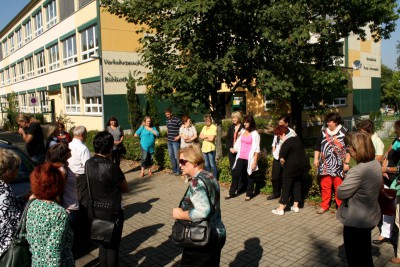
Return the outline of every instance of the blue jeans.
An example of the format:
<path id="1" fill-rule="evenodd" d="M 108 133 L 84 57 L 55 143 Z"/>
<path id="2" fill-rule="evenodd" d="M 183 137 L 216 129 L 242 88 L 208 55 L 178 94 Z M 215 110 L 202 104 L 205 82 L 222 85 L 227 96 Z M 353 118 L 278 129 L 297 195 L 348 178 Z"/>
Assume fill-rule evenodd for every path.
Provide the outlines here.
<path id="1" fill-rule="evenodd" d="M 179 165 L 179 157 L 178 153 L 180 146 L 180 142 L 178 142 L 168 141 L 168 150 L 171 163 L 172 167 L 172 172 L 175 173 L 181 174 L 181 171 Z"/>
<path id="2" fill-rule="evenodd" d="M 211 172 L 211 168 L 212 170 L 213 175 L 218 181 L 218 172 L 215 159 L 216 153 L 215 149 L 214 151 L 209 152 L 205 153 L 203 153 L 203 155 L 205 162 L 205 169 L 209 172 Z"/>

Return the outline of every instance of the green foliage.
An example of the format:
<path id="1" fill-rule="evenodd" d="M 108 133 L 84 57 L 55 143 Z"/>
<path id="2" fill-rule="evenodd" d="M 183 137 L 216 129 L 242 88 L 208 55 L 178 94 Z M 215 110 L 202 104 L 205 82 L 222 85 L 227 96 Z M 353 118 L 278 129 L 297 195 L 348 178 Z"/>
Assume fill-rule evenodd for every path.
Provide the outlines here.
<path id="1" fill-rule="evenodd" d="M 369 117 L 374 123 L 375 132 L 376 131 L 378 131 L 382 129 L 384 124 L 384 120 L 381 112 L 379 111 L 372 111 L 374 112 L 370 112 Z"/>
<path id="2" fill-rule="evenodd" d="M 90 130 L 92 131 L 88 131 L 87 134 L 85 142 L 85 145 L 88 147 L 89 151 L 94 152 L 93 141 L 94 137 L 100 132 L 97 130 Z M 70 135 L 73 136 L 73 135 L 74 134 Z"/>
<path id="3" fill-rule="evenodd" d="M 131 125 L 131 129 L 135 131 L 141 125 L 143 117 L 141 108 L 139 104 L 139 99 L 137 95 L 136 94 L 136 81 L 133 77 L 131 72 L 130 71 L 128 81 L 126 84 L 127 89 L 127 93 L 126 98 L 127 96 L 128 112 L 129 112 L 128 116 L 129 124 Z"/>
<path id="4" fill-rule="evenodd" d="M 141 160 L 141 153 L 140 144 L 140 140 L 139 138 L 134 136 L 135 135 L 124 135 L 124 139 L 123 143 L 127 151 L 125 155 L 123 156 L 127 159 L 136 161 Z"/>
<path id="5" fill-rule="evenodd" d="M 154 94 L 153 90 L 148 90 L 146 96 L 147 100 L 146 107 L 146 116 L 150 116 L 152 120 L 154 126 L 156 126 L 159 131 L 160 121 L 160 120 L 157 107 L 155 101 L 155 92 Z"/>
<path id="6" fill-rule="evenodd" d="M 391 70 L 390 68 L 382 64 L 381 67 L 381 102 L 392 106 L 400 102 L 400 97 L 399 93 L 400 83 L 399 78 L 400 80 L 400 72 Z"/>
<path id="7" fill-rule="evenodd" d="M 32 118 L 33 118 L 41 123 L 45 123 L 46 122 L 43 114 L 41 113 L 33 113 L 35 114 L 30 114 L 29 117 Z"/>
<path id="8" fill-rule="evenodd" d="M 67 115 L 62 113 L 61 111 L 59 115 L 56 119 L 57 122 L 62 123 L 65 125 L 65 129 L 69 129 L 72 128 L 75 123 L 75 122 L 72 121 Z M 73 136 L 72 134 L 71 136 Z"/>
<path id="9" fill-rule="evenodd" d="M 18 105 L 17 95 L 15 92 L 11 92 L 13 93 L 7 95 L 7 106 L 5 107 L 2 106 L 2 112 L 7 114 L 8 124 L 4 126 L 9 129 L 6 130 L 13 131 L 17 131 L 18 129 L 18 125 L 16 121 L 16 119 L 19 113 L 18 110 L 19 110 Z"/>
<path id="10" fill-rule="evenodd" d="M 162 139 L 160 138 L 156 140 L 156 144 L 154 156 L 154 164 L 163 167 L 161 168 L 166 168 L 170 169 L 172 168 L 169 157 L 168 150 L 167 139 L 165 138 Z"/>

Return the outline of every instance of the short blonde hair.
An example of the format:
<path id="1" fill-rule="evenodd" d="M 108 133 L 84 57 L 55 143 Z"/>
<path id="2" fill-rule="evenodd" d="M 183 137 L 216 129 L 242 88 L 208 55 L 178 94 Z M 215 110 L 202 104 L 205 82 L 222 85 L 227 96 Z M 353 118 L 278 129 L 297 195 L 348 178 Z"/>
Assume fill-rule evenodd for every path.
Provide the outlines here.
<path id="1" fill-rule="evenodd" d="M 179 155 L 183 154 L 186 159 L 190 162 L 198 166 L 203 167 L 205 162 L 204 159 L 202 152 L 199 146 L 193 144 L 179 150 Z"/>
<path id="2" fill-rule="evenodd" d="M 232 111 L 231 118 L 235 117 L 236 118 L 237 118 L 240 123 L 243 121 L 243 117 L 241 112 L 239 111 L 234 111 L 233 113 Z"/>
<path id="3" fill-rule="evenodd" d="M 348 133 L 346 136 L 345 141 L 347 146 L 352 148 L 353 149 L 355 153 L 355 157 L 354 158 L 358 164 L 359 163 L 361 162 L 363 163 L 371 161 L 375 159 L 375 149 L 372 142 L 370 135 L 364 132 L 357 132 L 353 133 Z"/>
<path id="4" fill-rule="evenodd" d="M 30 117 L 28 115 L 24 114 L 18 114 L 17 119 L 16 117 L 16 122 L 30 122 Z"/>
<path id="5" fill-rule="evenodd" d="M 9 177 L 10 173 L 14 172 L 15 170 L 19 168 L 21 161 L 20 157 L 13 151 L 9 149 L 0 148 L 0 180 L 4 181 L 4 179 Z"/>

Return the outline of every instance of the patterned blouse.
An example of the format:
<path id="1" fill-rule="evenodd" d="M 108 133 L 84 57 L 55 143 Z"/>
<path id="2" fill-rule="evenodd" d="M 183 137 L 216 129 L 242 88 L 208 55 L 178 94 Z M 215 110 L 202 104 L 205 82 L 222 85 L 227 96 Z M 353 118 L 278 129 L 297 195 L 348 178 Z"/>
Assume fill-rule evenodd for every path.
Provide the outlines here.
<path id="1" fill-rule="evenodd" d="M 13 235 L 17 228 L 19 223 L 20 218 L 22 214 L 23 208 L 22 202 L 17 199 L 14 195 L 9 185 L 1 180 L 0 181 L 0 257 L 8 249 L 11 243 Z"/>
<path id="2" fill-rule="evenodd" d="M 73 234 L 69 224 L 68 214 L 65 209 L 56 203 L 51 201 L 35 200 L 30 205 L 28 209 L 26 226 L 27 234 L 27 239 L 30 246 L 30 250 L 32 254 L 32 266 L 66 266 L 64 267 L 74 266 L 74 262 L 72 252 L 72 248 Z"/>
<path id="3" fill-rule="evenodd" d="M 194 221 L 200 220 L 205 218 L 209 215 L 212 210 L 207 196 L 207 192 L 205 188 L 205 184 L 197 177 L 201 177 L 206 184 L 210 195 L 210 199 L 215 208 L 215 213 L 211 216 L 210 220 L 212 228 L 217 230 L 219 237 L 226 237 L 226 232 L 225 227 L 221 219 L 220 198 L 220 190 L 219 185 L 216 179 L 209 172 L 203 171 L 199 171 L 191 180 L 187 191 L 180 206 L 184 211 L 189 210 L 189 217 Z"/>
<path id="4" fill-rule="evenodd" d="M 320 152 L 320 163 L 318 169 L 318 175 L 328 175 L 334 177 L 338 177 L 344 178 L 345 174 L 343 170 L 343 161 L 346 156 L 346 147 L 344 141 L 347 129 L 339 125 L 338 125 L 336 130 L 332 132 L 328 129 L 322 130 L 315 146 L 315 150 Z"/>

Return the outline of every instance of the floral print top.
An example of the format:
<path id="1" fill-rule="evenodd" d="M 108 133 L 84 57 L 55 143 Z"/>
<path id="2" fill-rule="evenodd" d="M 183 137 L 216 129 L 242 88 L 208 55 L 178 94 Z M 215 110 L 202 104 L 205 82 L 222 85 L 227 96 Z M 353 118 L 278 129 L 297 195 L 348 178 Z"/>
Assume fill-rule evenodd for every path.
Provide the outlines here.
<path id="1" fill-rule="evenodd" d="M 218 234 L 220 238 L 226 236 L 226 230 L 221 218 L 220 199 L 220 189 L 219 185 L 217 181 L 212 174 L 206 171 L 200 171 L 190 180 L 188 189 L 181 203 L 180 207 L 185 211 L 189 210 L 189 216 L 192 221 L 198 221 L 207 218 L 212 211 L 212 204 L 215 208 L 215 212 L 211 215 L 210 220 L 212 228 L 217 230 Z M 211 205 L 210 205 L 205 186 L 207 186 L 210 195 Z M 202 180 L 198 178 L 201 176 Z M 203 180 L 205 183 L 204 185 Z"/>
<path id="2" fill-rule="evenodd" d="M 0 257 L 8 249 L 11 243 L 12 239 L 14 233 L 18 227 L 19 221 L 22 214 L 23 208 L 23 203 L 17 199 L 14 195 L 10 186 L 6 183 L 0 180 Z"/>
<path id="3" fill-rule="evenodd" d="M 30 246 L 30 250 L 32 254 L 32 266 L 63 266 L 67 267 L 74 266 L 74 261 L 72 251 L 73 234 L 69 224 L 69 219 L 67 211 L 62 207 L 53 201 L 35 200 L 30 205 L 28 209 L 26 225 L 27 239 Z"/>

